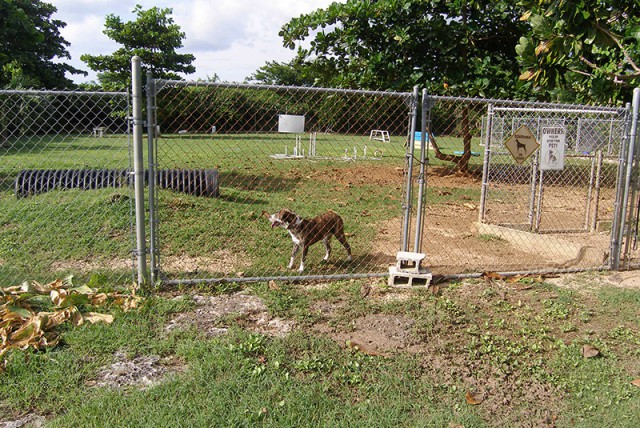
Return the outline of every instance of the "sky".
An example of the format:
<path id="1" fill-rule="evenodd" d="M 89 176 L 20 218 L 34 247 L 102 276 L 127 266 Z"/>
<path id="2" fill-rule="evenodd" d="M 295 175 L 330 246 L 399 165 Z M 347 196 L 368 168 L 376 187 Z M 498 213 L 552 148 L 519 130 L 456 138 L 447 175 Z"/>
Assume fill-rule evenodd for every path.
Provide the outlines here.
<path id="1" fill-rule="evenodd" d="M 79 59 L 82 54 L 109 54 L 121 47 L 103 34 L 105 18 L 109 13 L 118 16 L 125 22 L 135 20 L 136 16 L 132 12 L 136 4 L 141 4 L 145 10 L 155 6 L 163 8 L 168 7 L 173 9 L 172 18 L 186 35 L 183 41 L 184 47 L 178 52 L 195 54 L 196 73 L 183 76 L 187 79 L 205 79 L 217 75 L 224 82 L 241 82 L 268 61 L 288 61 L 294 57 L 295 51 L 283 47 L 282 40 L 278 35 L 280 28 L 292 18 L 327 6 L 335 0 L 132 0 L 44 0 L 59 9 L 52 17 L 67 23 L 66 27 L 60 30 L 61 34 L 70 44 L 68 50 L 72 59 L 63 61 L 88 72 L 88 76 L 68 76 L 77 83 L 97 81 L 97 76 Z"/>

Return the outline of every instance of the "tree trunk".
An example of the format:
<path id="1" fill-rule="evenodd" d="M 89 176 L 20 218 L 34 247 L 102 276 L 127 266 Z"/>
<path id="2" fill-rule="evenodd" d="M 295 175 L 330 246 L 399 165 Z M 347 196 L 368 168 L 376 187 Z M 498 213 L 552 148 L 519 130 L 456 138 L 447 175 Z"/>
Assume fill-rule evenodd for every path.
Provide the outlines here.
<path id="1" fill-rule="evenodd" d="M 466 173 L 468 172 L 468 166 L 471 155 L 471 146 L 472 138 L 469 120 L 469 106 L 465 106 L 462 111 L 461 124 L 462 129 L 463 147 L 462 155 L 448 154 L 442 153 L 439 148 L 435 139 L 431 133 L 429 133 L 429 139 L 433 148 L 436 159 L 454 163 L 455 165 L 454 169 L 461 172 Z"/>

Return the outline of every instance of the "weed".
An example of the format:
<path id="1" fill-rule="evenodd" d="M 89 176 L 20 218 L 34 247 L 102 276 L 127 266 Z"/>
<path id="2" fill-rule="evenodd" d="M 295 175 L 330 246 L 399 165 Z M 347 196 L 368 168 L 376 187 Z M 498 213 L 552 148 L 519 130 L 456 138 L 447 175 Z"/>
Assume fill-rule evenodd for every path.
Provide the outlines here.
<path id="1" fill-rule="evenodd" d="M 569 306 L 565 302 L 556 300 L 546 300 L 542 302 L 545 309 L 544 314 L 549 317 L 556 320 L 565 320 L 570 316 L 571 310 Z"/>
<path id="2" fill-rule="evenodd" d="M 490 234 L 477 234 L 477 239 L 484 242 L 498 242 L 502 241 L 503 242 L 507 242 L 501 237 L 496 235 Z"/>

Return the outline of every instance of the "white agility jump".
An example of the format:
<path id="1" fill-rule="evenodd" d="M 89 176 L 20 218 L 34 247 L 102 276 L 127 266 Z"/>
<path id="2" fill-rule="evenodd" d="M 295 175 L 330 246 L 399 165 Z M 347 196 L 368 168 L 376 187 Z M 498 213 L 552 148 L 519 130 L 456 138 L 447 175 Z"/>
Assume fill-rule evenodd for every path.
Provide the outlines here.
<path id="1" fill-rule="evenodd" d="M 371 130 L 369 138 L 369 140 L 376 140 L 384 142 L 390 142 L 390 136 L 388 131 L 382 130 Z"/>

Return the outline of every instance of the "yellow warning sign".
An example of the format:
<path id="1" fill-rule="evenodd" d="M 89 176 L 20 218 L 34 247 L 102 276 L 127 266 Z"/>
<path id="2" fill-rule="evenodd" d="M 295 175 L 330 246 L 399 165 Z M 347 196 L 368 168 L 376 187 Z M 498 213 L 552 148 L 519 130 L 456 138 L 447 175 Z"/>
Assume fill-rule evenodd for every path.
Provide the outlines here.
<path id="1" fill-rule="evenodd" d="M 531 131 L 526 125 L 521 125 L 516 131 L 504 144 L 518 164 L 522 164 L 524 162 L 538 149 L 540 145 Z"/>

